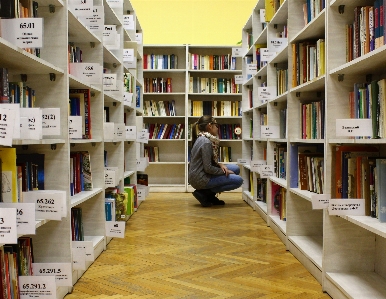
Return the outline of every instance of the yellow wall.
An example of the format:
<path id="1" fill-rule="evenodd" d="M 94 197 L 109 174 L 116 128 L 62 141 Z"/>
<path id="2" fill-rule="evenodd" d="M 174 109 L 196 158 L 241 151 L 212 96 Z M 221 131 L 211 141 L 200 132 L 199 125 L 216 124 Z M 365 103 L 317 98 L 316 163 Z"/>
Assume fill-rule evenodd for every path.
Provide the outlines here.
<path id="1" fill-rule="evenodd" d="M 130 0 L 135 10 L 143 31 L 143 44 L 183 44 L 206 45 L 236 45 L 241 39 L 241 32 L 258 0 Z"/>

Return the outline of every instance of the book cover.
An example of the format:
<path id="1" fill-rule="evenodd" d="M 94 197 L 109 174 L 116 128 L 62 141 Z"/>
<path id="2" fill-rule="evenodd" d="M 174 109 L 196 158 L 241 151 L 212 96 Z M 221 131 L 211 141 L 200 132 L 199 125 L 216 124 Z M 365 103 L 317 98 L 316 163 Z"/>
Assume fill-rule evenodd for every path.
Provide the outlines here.
<path id="1" fill-rule="evenodd" d="M 91 139 L 91 102 L 91 93 L 89 89 L 70 89 L 69 92 L 70 102 L 75 100 L 74 105 L 70 103 L 71 115 L 79 115 L 83 116 L 82 133 L 83 139 Z M 79 113 L 77 114 L 71 114 L 73 113 Z M 79 104 L 76 103 L 79 101 Z"/>
<path id="2" fill-rule="evenodd" d="M 1 169 L 2 170 L 1 174 L 2 190 L 2 198 L 3 202 L 7 202 L 9 203 L 13 202 L 17 202 L 17 179 L 16 156 L 16 148 L 0 148 Z"/>
<path id="3" fill-rule="evenodd" d="M 386 159 L 376 159 L 376 175 L 377 181 L 378 179 L 376 194 L 377 192 L 377 201 L 378 219 L 381 223 L 386 222 L 386 187 L 385 183 L 386 179 Z"/>

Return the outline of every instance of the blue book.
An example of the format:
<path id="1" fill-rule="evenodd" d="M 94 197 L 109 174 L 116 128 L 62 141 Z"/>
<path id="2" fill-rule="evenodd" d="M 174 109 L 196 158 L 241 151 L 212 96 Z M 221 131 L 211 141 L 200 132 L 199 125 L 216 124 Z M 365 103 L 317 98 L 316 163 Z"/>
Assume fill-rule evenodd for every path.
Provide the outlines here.
<path id="1" fill-rule="evenodd" d="M 386 187 L 385 183 L 386 177 L 386 159 L 376 159 L 376 178 L 377 182 L 375 183 L 377 198 L 377 202 L 378 220 L 381 222 L 386 222 Z"/>

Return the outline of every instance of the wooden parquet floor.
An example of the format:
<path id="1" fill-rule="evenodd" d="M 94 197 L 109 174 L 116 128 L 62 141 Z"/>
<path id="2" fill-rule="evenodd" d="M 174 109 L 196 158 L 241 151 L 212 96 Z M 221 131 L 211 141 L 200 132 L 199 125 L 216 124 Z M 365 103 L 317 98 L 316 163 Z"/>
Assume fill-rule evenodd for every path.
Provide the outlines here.
<path id="1" fill-rule="evenodd" d="M 126 224 L 126 237 L 122 239 L 115 238 L 107 245 L 107 250 L 102 253 L 75 285 L 72 294 L 68 294 L 64 299 L 77 299 L 90 298 L 94 299 L 153 298 L 167 299 L 172 298 L 184 299 L 215 298 L 251 299 L 260 298 L 292 299 L 331 298 L 323 292 L 321 286 L 285 247 L 273 231 L 265 223 L 241 198 L 240 193 L 222 193 L 219 198 L 227 202 L 225 206 L 202 208 L 190 193 L 151 193 Z"/>

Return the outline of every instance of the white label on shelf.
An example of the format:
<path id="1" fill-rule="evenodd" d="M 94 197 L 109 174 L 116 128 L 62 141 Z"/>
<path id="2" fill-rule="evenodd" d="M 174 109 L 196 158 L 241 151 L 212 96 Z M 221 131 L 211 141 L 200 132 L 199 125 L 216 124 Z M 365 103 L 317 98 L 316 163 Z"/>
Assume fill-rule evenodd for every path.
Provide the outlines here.
<path id="1" fill-rule="evenodd" d="M 110 237 L 123 238 L 124 238 L 125 232 L 125 226 L 126 222 L 124 221 L 106 221 L 105 224 L 105 228 L 106 236 Z"/>
<path id="2" fill-rule="evenodd" d="M 270 52 L 275 52 L 277 53 L 281 51 L 286 47 L 288 43 L 288 39 L 286 38 L 270 38 L 268 45 L 268 48 Z"/>
<path id="3" fill-rule="evenodd" d="M 137 184 L 137 199 L 140 200 L 145 200 L 148 193 L 148 186 L 143 185 L 139 184 Z"/>
<path id="4" fill-rule="evenodd" d="M 104 91 L 108 91 L 111 90 L 116 89 L 117 85 L 117 74 L 103 74 L 103 87 Z"/>
<path id="5" fill-rule="evenodd" d="M 124 50 L 123 48 L 123 61 L 126 62 L 132 62 L 136 59 L 133 58 L 135 58 L 134 53 L 134 49 L 125 48 Z"/>
<path id="6" fill-rule="evenodd" d="M 16 104 L 10 103 L 9 104 L 5 103 L 3 104 L 1 104 L 0 113 L 0 115 L 3 115 L 0 119 L 0 127 L 8 127 L 1 124 L 5 122 L 4 121 L 4 113 L 6 113 L 8 109 L 14 111 L 14 120 L 13 122 L 14 126 L 12 139 L 20 139 L 20 104 L 18 103 Z M 5 117 L 6 123 L 9 123 L 7 119 L 6 120 L 7 117 Z M 12 116 L 12 115 L 7 116 L 11 117 L 10 120 L 12 120 Z M 3 109 L 5 109 L 5 111 L 3 114 Z"/>
<path id="7" fill-rule="evenodd" d="M 34 235 L 36 233 L 35 216 L 35 204 L 33 203 L 0 203 L 0 208 L 15 208 L 16 210 L 17 233 L 19 235 L 25 235 L 30 234 Z"/>
<path id="8" fill-rule="evenodd" d="M 147 157 L 143 157 L 138 160 L 137 158 L 137 171 L 145 171 L 145 170 L 148 165 L 148 159 Z"/>
<path id="9" fill-rule="evenodd" d="M 336 136 L 371 136 L 373 135 L 372 126 L 372 120 L 370 119 L 336 119 Z"/>
<path id="10" fill-rule="evenodd" d="M 256 74 L 257 70 L 257 66 L 256 63 L 251 63 L 253 64 L 247 64 L 246 67 L 246 74 L 248 75 L 252 75 Z"/>
<path id="11" fill-rule="evenodd" d="M 14 136 L 16 111 L 10 109 L 0 108 L 0 145 L 8 146 L 12 146 L 12 140 Z M 19 133 L 20 131 L 20 126 L 19 128 Z M 19 139 L 20 137 L 20 132 L 19 134 Z"/>
<path id="12" fill-rule="evenodd" d="M 101 66 L 97 63 L 70 63 L 70 74 L 74 76 L 82 82 L 87 84 L 101 84 L 102 82 L 102 76 L 103 72 Z"/>
<path id="13" fill-rule="evenodd" d="M 135 30 L 135 28 L 134 15 L 123 15 L 123 28 L 127 30 Z"/>
<path id="14" fill-rule="evenodd" d="M 104 172 L 105 178 L 105 188 L 111 187 L 115 187 L 116 185 L 116 171 L 112 170 L 106 170 L 106 168 Z"/>
<path id="15" fill-rule="evenodd" d="M 117 167 L 113 167 L 109 166 L 111 167 L 105 167 L 105 171 L 114 171 L 115 173 L 115 185 L 113 186 L 117 186 L 119 183 L 119 176 L 120 178 L 119 172 L 119 168 Z"/>
<path id="16" fill-rule="evenodd" d="M 69 116 L 69 138 L 76 138 L 81 139 L 82 137 L 82 116 Z"/>
<path id="17" fill-rule="evenodd" d="M 73 263 L 72 264 L 73 270 L 85 270 L 86 268 L 86 252 L 85 248 L 72 248 L 72 259 Z"/>
<path id="18" fill-rule="evenodd" d="M 79 19 L 90 31 L 96 32 L 100 31 L 101 33 L 104 28 L 104 6 L 93 6 L 93 11 L 92 15 L 88 16 L 80 16 Z"/>
<path id="19" fill-rule="evenodd" d="M 123 139 L 124 141 L 125 133 L 125 124 L 123 123 L 115 123 L 114 130 L 115 128 L 114 133 L 116 139 L 117 137 L 117 139 L 122 141 Z"/>
<path id="20" fill-rule="evenodd" d="M 93 12 L 93 1 L 77 0 L 69 0 L 68 2 L 70 10 L 74 13 L 74 15 L 78 17 L 83 16 L 92 16 Z"/>
<path id="21" fill-rule="evenodd" d="M 123 0 L 106 0 L 106 1 L 110 7 L 111 8 L 122 8 L 123 6 Z"/>
<path id="22" fill-rule="evenodd" d="M 237 159 L 237 164 L 242 165 L 250 165 L 250 160 L 246 159 Z"/>
<path id="23" fill-rule="evenodd" d="M 265 19 L 265 9 L 260 9 L 260 21 L 261 23 L 265 23 L 266 22 Z"/>
<path id="24" fill-rule="evenodd" d="M 72 285 L 72 267 L 71 263 L 34 263 L 32 264 L 34 276 L 54 276 L 55 280 L 56 286 L 67 286 L 71 287 Z"/>
<path id="25" fill-rule="evenodd" d="M 133 140 L 137 139 L 136 138 L 136 126 L 127 126 L 125 127 L 126 133 L 126 139 Z"/>
<path id="26" fill-rule="evenodd" d="M 136 33 L 135 36 L 135 42 L 136 40 L 138 44 L 142 44 L 142 40 L 143 36 L 142 33 Z"/>
<path id="27" fill-rule="evenodd" d="M 314 194 L 314 193 L 311 195 L 312 209 L 321 209 L 328 208 L 331 195 L 329 194 Z"/>
<path id="28" fill-rule="evenodd" d="M 279 138 L 280 134 L 280 127 L 278 126 L 266 126 L 262 125 L 261 128 L 261 138 Z"/>
<path id="29" fill-rule="evenodd" d="M 329 201 L 328 212 L 329 210 L 329 215 L 340 215 L 365 216 L 365 200 L 363 199 L 330 199 Z"/>
<path id="30" fill-rule="evenodd" d="M 56 299 L 56 283 L 55 276 L 19 276 L 19 285 L 20 299 L 28 299 L 32 298 L 41 299 Z"/>
<path id="31" fill-rule="evenodd" d="M 20 108 L 20 135 L 21 139 L 29 139 L 38 140 L 42 139 L 42 110 L 39 108 Z"/>
<path id="32" fill-rule="evenodd" d="M 241 57 L 245 56 L 243 54 L 243 48 L 241 47 L 233 47 L 232 50 L 232 57 Z"/>
<path id="33" fill-rule="evenodd" d="M 274 175 L 274 169 L 273 165 L 262 165 L 264 166 L 260 166 L 260 178 L 267 178 Z"/>
<path id="34" fill-rule="evenodd" d="M 16 208 L 0 208 L 0 243 L 3 244 L 17 244 L 17 227 L 16 212 L 17 212 Z"/>
<path id="35" fill-rule="evenodd" d="M 267 86 L 265 87 L 258 87 L 257 90 L 258 96 L 257 94 L 259 102 L 262 103 L 266 103 L 270 100 L 274 99 L 277 95 L 276 87 L 274 86 Z"/>
<path id="36" fill-rule="evenodd" d="M 267 48 L 261 48 L 260 51 L 261 57 L 260 61 L 262 62 L 266 61 L 268 62 L 272 60 L 276 55 L 276 52 L 272 52 Z"/>
<path id="37" fill-rule="evenodd" d="M 80 248 L 85 250 L 85 260 L 88 261 L 93 261 L 95 260 L 94 255 L 93 241 L 72 241 L 72 248 Z"/>
<path id="38" fill-rule="evenodd" d="M 1 19 L 1 35 L 4 39 L 21 48 L 43 48 L 43 18 L 15 18 L 13 19 Z"/>
<path id="39" fill-rule="evenodd" d="M 43 136 L 48 135 L 59 135 L 61 134 L 60 115 L 60 108 L 42 108 L 42 134 Z"/>
<path id="40" fill-rule="evenodd" d="M 103 125 L 104 135 L 104 139 L 106 140 L 113 139 L 111 133 L 112 132 L 114 132 L 114 123 L 112 122 L 104 122 Z"/>
<path id="41" fill-rule="evenodd" d="M 235 75 L 235 84 L 243 84 L 243 75 Z"/>
<path id="42" fill-rule="evenodd" d="M 102 33 L 103 39 L 103 44 L 106 45 L 115 45 L 117 34 L 116 25 L 105 25 L 104 28 L 103 35 Z"/>
<path id="43" fill-rule="evenodd" d="M 47 190 L 38 190 L 34 191 L 23 192 L 23 201 L 29 203 L 34 203 L 35 207 L 36 219 L 61 220 L 62 216 L 63 204 L 63 193 L 65 196 L 65 191 Z"/>
<path id="44" fill-rule="evenodd" d="M 124 92 L 123 94 L 124 104 L 125 105 L 131 107 L 133 103 L 133 93 Z"/>
<path id="45" fill-rule="evenodd" d="M 260 172 L 260 166 L 262 166 L 266 165 L 266 160 L 257 160 L 253 161 L 253 159 L 250 164 L 250 170 L 256 172 Z"/>
<path id="46" fill-rule="evenodd" d="M 140 131 L 141 132 L 137 132 L 137 142 L 144 143 L 148 143 L 149 135 L 149 133 L 148 132 Z"/>

